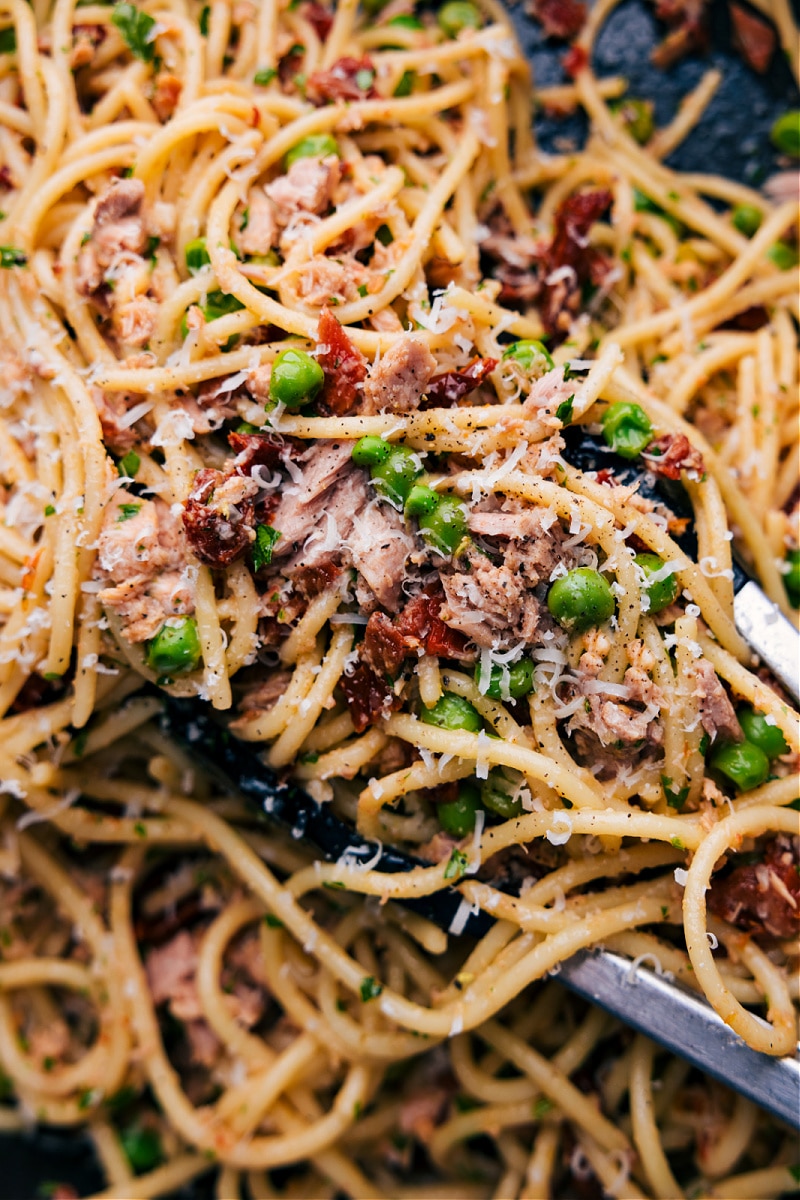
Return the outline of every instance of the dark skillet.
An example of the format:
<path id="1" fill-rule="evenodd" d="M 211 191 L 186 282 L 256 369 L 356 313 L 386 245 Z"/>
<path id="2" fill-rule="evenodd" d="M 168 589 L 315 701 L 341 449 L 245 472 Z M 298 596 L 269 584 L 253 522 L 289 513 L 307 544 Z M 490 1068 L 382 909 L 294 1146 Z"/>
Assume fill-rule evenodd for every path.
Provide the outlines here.
<path id="1" fill-rule="evenodd" d="M 614 12 L 603 28 L 593 62 L 598 75 L 620 74 L 628 78 L 630 94 L 654 100 L 657 120 L 662 125 L 675 113 L 679 102 L 710 65 L 722 69 L 723 82 L 698 127 L 666 162 L 683 171 L 717 172 L 755 187 L 780 167 L 767 136 L 774 119 L 788 108 L 798 106 L 798 92 L 780 51 L 775 54 L 767 76 L 757 76 L 732 49 L 730 23 L 725 2 L 718 0 L 712 5 L 710 49 L 706 56 L 690 56 L 665 73 L 654 68 L 648 58 L 664 32 L 642 0 L 630 0 Z M 83 1195 L 100 1189 L 104 1182 L 87 1139 L 75 1131 L 46 1128 L 29 1135 L 0 1136 L 0 1200 L 39 1200 L 48 1181 L 69 1182 Z M 560 65 L 566 46 L 545 38 L 540 28 L 524 16 L 521 3 L 512 8 L 512 16 L 524 48 L 532 64 L 537 85 L 542 86 L 564 81 Z M 300 803 L 306 835 L 334 857 L 358 839 L 330 826 L 329 818 Z M 557 120 L 541 115 L 536 120 L 537 137 L 544 149 L 556 150 L 555 139 L 570 138 L 579 144 L 585 134 L 585 121 L 579 117 Z M 251 755 L 244 758 L 240 749 L 235 758 L 239 768 L 233 771 L 233 758 L 224 764 L 230 777 L 238 777 L 250 795 L 262 788 Z M 173 1200 L 204 1200 L 213 1193 L 208 1177 L 174 1195 Z M 298 813 L 299 797 L 288 789 L 280 794 L 288 812 Z M 403 869 L 390 855 L 385 861 L 385 870 Z M 438 923 L 449 923 L 440 908 L 434 915 Z M 444 901 L 454 913 L 457 901 L 447 897 Z"/>

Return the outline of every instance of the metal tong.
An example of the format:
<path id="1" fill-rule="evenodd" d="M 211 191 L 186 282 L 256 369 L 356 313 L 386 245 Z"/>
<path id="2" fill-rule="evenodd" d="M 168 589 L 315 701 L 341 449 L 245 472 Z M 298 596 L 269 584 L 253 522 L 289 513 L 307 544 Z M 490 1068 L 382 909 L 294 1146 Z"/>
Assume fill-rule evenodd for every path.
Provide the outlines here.
<path id="1" fill-rule="evenodd" d="M 559 966 L 557 980 L 795 1127 L 800 1127 L 800 1055 L 776 1059 L 753 1050 L 726 1026 L 706 1001 L 679 984 L 604 949 L 580 952 Z M 311 847 L 324 859 L 334 862 L 345 854 L 383 873 L 402 872 L 426 863 L 400 851 L 362 838 L 355 829 L 337 817 L 329 805 L 320 805 L 292 781 L 279 780 L 246 743 L 237 742 L 199 700 L 166 697 L 161 727 L 242 793 L 262 815 Z M 790 694 L 800 703 L 800 635 L 738 563 L 734 563 L 735 621 L 741 635 Z M 676 516 L 691 518 L 686 533 L 675 539 L 690 557 L 696 557 L 697 545 L 691 521 L 693 511 L 683 488 L 658 481 L 581 429 L 566 430 L 565 459 L 584 472 L 610 467 L 619 483 L 637 484 L 642 494 L 667 503 Z M 460 892 L 453 887 L 426 897 L 403 902 L 444 930 L 481 936 L 493 922 L 486 913 L 470 914 L 464 923 Z"/>

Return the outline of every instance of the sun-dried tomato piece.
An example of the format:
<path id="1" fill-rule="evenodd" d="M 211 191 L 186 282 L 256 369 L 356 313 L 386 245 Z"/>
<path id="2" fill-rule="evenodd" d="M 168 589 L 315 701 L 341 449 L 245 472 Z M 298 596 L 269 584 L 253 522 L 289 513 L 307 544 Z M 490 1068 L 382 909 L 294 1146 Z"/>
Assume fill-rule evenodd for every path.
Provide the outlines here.
<path id="1" fill-rule="evenodd" d="M 228 566 L 245 552 L 252 543 L 255 512 L 254 499 L 248 494 L 239 495 L 228 486 L 235 480 L 235 489 L 251 483 L 234 472 L 224 472 L 204 467 L 197 474 L 182 516 L 185 532 L 193 553 L 202 562 L 214 568 L 222 568 Z"/>
<path id="2" fill-rule="evenodd" d="M 589 59 L 586 51 L 582 46 L 576 45 L 572 45 L 563 57 L 561 61 L 564 72 L 572 78 L 576 78 L 579 73 L 589 65 Z"/>
<path id="3" fill-rule="evenodd" d="M 339 101 L 356 101 L 375 98 L 378 94 L 374 87 L 375 67 L 373 62 L 365 55 L 360 59 L 344 57 L 335 62 L 329 70 L 317 71 L 310 75 L 306 84 L 306 94 L 314 104 L 319 105 Z"/>
<path id="4" fill-rule="evenodd" d="M 235 455 L 234 466 L 239 474 L 247 474 L 253 466 L 260 465 L 270 469 L 278 469 L 294 449 L 298 454 L 308 447 L 299 439 L 285 437 L 271 433 L 257 434 L 245 434 L 232 431 L 228 433 L 228 442 Z"/>
<path id="5" fill-rule="evenodd" d="M 728 5 L 733 27 L 733 42 L 747 63 L 760 74 L 766 74 L 776 46 L 776 35 L 773 27 L 761 18 L 738 3 L 732 2 Z"/>
<path id="6" fill-rule="evenodd" d="M 342 326 L 329 308 L 323 308 L 319 318 L 317 340 L 317 361 L 322 368 L 325 380 L 319 404 L 337 416 L 343 415 L 351 409 L 359 394 L 359 385 L 363 383 L 367 373 L 366 361 L 360 351 L 355 347 Z"/>
<path id="7" fill-rule="evenodd" d="M 459 631 L 452 629 L 441 619 L 440 612 L 444 599 L 444 592 L 438 588 L 430 588 L 410 600 L 396 620 L 396 626 L 404 636 L 411 649 L 423 649 L 425 653 L 447 658 L 463 658 L 472 656 L 466 651 L 467 639 Z"/>
<path id="8" fill-rule="evenodd" d="M 762 861 L 737 866 L 727 875 L 723 874 L 713 877 L 708 895 L 708 907 L 714 914 L 748 932 L 780 938 L 791 938 L 800 931 L 800 863 L 796 839 L 781 835 L 766 844 Z"/>
<path id="9" fill-rule="evenodd" d="M 361 651 L 362 660 L 379 674 L 396 677 L 411 648 L 403 634 L 385 613 L 379 611 L 371 614 L 366 628 L 364 640 Z"/>
<path id="10" fill-rule="evenodd" d="M 478 388 L 497 365 L 497 359 L 476 357 L 462 370 L 452 370 L 434 376 L 427 385 L 425 397 L 421 405 L 422 408 L 437 407 L 448 407 L 456 403 L 463 397 Z"/>
<path id="11" fill-rule="evenodd" d="M 592 226 L 611 204 L 612 194 L 607 188 L 575 193 L 567 197 L 557 209 L 554 220 L 554 235 L 546 257 L 546 273 L 543 281 L 541 303 L 542 320 L 547 330 L 552 333 L 564 327 L 564 313 L 568 324 L 577 307 L 580 297 L 580 284 L 587 282 L 600 284 L 610 264 L 605 255 L 588 245 L 588 235 Z"/>
<path id="12" fill-rule="evenodd" d="M 399 705 L 400 701 L 394 695 L 388 683 L 364 662 L 359 662 L 350 675 L 344 674 L 339 681 L 339 685 L 344 695 L 355 731 L 360 734 L 370 725 L 375 723 Z"/>
<path id="13" fill-rule="evenodd" d="M 643 456 L 647 462 L 649 470 L 656 474 L 672 480 L 679 480 L 682 469 L 695 471 L 702 477 L 706 469 L 702 455 L 690 442 L 684 433 L 677 434 L 666 434 L 652 441 L 647 448 L 647 452 Z"/>
<path id="14" fill-rule="evenodd" d="M 692 51 L 705 49 L 708 39 L 706 16 L 710 0 L 656 0 L 656 16 L 670 27 L 671 31 L 663 41 L 652 52 L 651 59 L 655 65 L 661 68 L 668 68 L 685 55 Z"/>
<path id="15" fill-rule="evenodd" d="M 341 574 L 341 568 L 329 559 L 315 565 L 301 566 L 293 574 L 292 581 L 295 592 L 308 600 L 313 599 L 331 586 Z"/>
<path id="16" fill-rule="evenodd" d="M 321 41 L 325 41 L 329 35 L 333 24 L 333 13 L 314 0 L 306 0 L 300 6 L 300 13 L 314 29 Z"/>
<path id="17" fill-rule="evenodd" d="M 526 9 L 542 26 L 547 36 L 568 40 L 572 39 L 581 31 L 586 19 L 586 6 L 578 0 L 533 0 Z"/>

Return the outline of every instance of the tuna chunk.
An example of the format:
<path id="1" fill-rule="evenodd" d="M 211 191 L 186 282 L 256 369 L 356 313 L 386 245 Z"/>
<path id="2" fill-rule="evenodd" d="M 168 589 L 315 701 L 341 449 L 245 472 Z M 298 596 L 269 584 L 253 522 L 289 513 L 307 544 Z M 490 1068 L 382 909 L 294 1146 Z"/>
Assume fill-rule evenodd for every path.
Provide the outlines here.
<path id="1" fill-rule="evenodd" d="M 337 157 L 332 155 L 323 159 L 311 158 L 302 158 L 294 162 L 287 173 L 266 186 L 265 193 L 275 205 L 278 224 L 285 226 L 300 213 L 321 215 L 330 206 L 333 192 L 340 179 L 340 165 Z"/>
<path id="2" fill-rule="evenodd" d="M 253 188 L 247 197 L 247 221 L 245 227 L 240 229 L 235 239 L 242 254 L 251 255 L 265 255 L 277 241 L 277 224 L 273 204 L 261 188 Z"/>
<path id="3" fill-rule="evenodd" d="M 151 950 L 145 964 L 147 979 L 155 1007 L 168 1002 L 173 1015 L 181 1020 L 195 1020 L 203 1016 L 203 1011 L 194 983 L 197 964 L 197 950 L 194 938 L 187 930 L 183 930 L 162 946 Z"/>
<path id="4" fill-rule="evenodd" d="M 289 578 L 302 568 L 317 567 L 332 559 L 355 567 L 380 604 L 393 611 L 397 611 L 406 558 L 417 549 L 415 540 L 397 511 L 376 501 L 369 491 L 364 473 L 352 465 L 350 444 L 320 442 L 300 458 L 301 479 L 285 488 L 270 522 L 282 535 L 273 552 L 276 559 L 290 553 L 292 557 L 280 568 Z"/>
<path id="5" fill-rule="evenodd" d="M 695 670 L 696 685 L 694 695 L 698 698 L 701 722 L 705 731 L 712 740 L 742 741 L 744 736 L 732 704 L 711 663 L 702 658 L 696 665 Z"/>
<path id="6" fill-rule="evenodd" d="M 417 336 L 410 336 L 397 340 L 371 370 L 364 384 L 361 412 L 371 414 L 384 410 L 395 412 L 407 412 L 417 409 L 428 384 L 436 372 L 437 364 L 425 340 Z"/>
<path id="7" fill-rule="evenodd" d="M 115 307 L 113 314 L 113 325 L 120 342 L 132 347 L 141 347 L 147 344 L 155 331 L 158 313 L 158 306 L 155 301 L 143 295 L 140 295 Z"/>
<path id="8" fill-rule="evenodd" d="M 108 505 L 99 539 L 95 575 L 106 584 L 97 597 L 102 605 L 115 611 L 121 620 L 123 634 L 132 644 L 148 640 L 156 634 L 168 617 L 191 613 L 194 608 L 194 588 L 191 572 L 187 567 L 187 550 L 181 527 L 168 506 L 161 501 L 139 500 L 120 489 Z"/>
<path id="9" fill-rule="evenodd" d="M 461 561 L 468 568 L 442 572 L 446 603 L 441 615 L 447 624 L 462 632 L 479 646 L 501 648 L 523 641 L 532 644 L 540 632 L 555 627 L 545 605 L 534 589 L 548 581 L 555 567 L 563 561 L 568 568 L 576 563 L 574 549 L 563 550 L 563 542 L 567 537 L 558 521 L 548 525 L 549 516 L 537 510 L 518 511 L 472 512 L 469 517 L 469 529 L 480 536 L 498 539 L 497 553 L 502 560 L 498 563 L 476 548 L 471 548 Z"/>
<path id="10" fill-rule="evenodd" d="M 77 286 L 81 294 L 88 296 L 98 291 L 103 284 L 107 271 L 134 256 L 141 256 L 148 240 L 142 209 L 145 192 L 143 182 L 133 179 L 116 179 L 96 203 L 93 225 L 89 240 L 79 253 L 77 268 Z"/>

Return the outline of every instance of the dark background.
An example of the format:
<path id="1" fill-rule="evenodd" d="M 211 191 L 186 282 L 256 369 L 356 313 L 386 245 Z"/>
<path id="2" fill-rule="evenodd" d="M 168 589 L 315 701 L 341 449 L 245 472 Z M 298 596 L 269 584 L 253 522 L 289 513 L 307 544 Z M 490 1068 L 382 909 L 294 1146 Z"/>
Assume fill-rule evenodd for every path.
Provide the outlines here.
<path id="1" fill-rule="evenodd" d="M 724 70 L 723 81 L 697 128 L 666 162 L 681 170 L 719 173 L 756 187 L 781 165 L 767 136 L 774 120 L 788 108 L 798 108 L 798 94 L 788 67 L 779 48 L 766 76 L 757 76 L 732 49 L 730 21 L 724 0 L 712 3 L 710 48 L 705 55 L 692 55 L 665 72 L 652 67 L 649 54 L 665 32 L 643 0 L 629 0 L 614 11 L 601 32 L 592 64 L 599 76 L 619 74 L 628 79 L 630 95 L 654 100 L 657 125 L 663 125 L 674 116 L 681 97 L 693 88 L 710 65 Z M 39 1200 L 47 1194 L 46 1183 L 68 1180 L 84 1194 L 100 1189 L 105 1182 L 93 1159 L 91 1145 L 78 1130 L 42 1129 L 14 1137 L 0 1135 L 0 1200 Z M 546 39 L 540 27 L 526 17 L 519 3 L 511 11 L 519 36 L 532 64 L 536 87 L 562 82 L 565 78 L 560 65 L 566 44 Z M 586 133 L 586 122 L 581 116 L 555 120 L 539 114 L 536 120 L 537 138 L 544 149 L 556 151 L 556 140 L 571 138 L 579 145 Z M 174 1200 L 204 1200 L 213 1193 L 209 1176 L 183 1191 Z"/>

